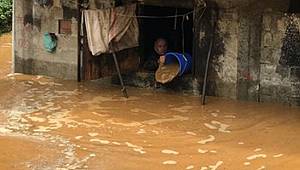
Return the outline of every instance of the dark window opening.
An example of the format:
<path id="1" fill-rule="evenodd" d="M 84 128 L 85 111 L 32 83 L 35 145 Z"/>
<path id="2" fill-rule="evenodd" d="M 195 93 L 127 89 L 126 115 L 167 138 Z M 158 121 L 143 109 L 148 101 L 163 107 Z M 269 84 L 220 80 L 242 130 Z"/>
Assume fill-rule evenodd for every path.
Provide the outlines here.
<path id="1" fill-rule="evenodd" d="M 145 71 L 154 71 L 145 68 L 145 62 L 150 59 L 154 51 L 154 43 L 158 38 L 162 38 L 167 40 L 168 46 L 168 52 L 188 53 L 192 56 L 193 44 L 193 13 L 189 13 L 193 10 L 191 9 L 179 8 L 163 7 L 144 5 L 140 5 L 138 15 L 147 16 L 163 17 L 161 18 L 148 18 L 144 17 L 139 19 L 140 27 L 140 43 L 141 69 Z M 174 16 L 176 15 L 179 17 L 171 17 L 165 18 L 165 16 Z M 180 16 L 188 13 L 190 14 L 185 17 Z"/>
<path id="2" fill-rule="evenodd" d="M 289 8 L 288 12 L 291 13 L 300 13 L 300 1 L 298 0 L 290 0 L 289 4 Z"/>

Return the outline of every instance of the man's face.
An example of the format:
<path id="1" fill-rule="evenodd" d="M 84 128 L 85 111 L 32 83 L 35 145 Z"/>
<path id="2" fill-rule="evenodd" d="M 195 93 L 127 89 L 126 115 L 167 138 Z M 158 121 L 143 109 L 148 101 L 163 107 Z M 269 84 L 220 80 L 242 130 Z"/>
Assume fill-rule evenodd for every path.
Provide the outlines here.
<path id="1" fill-rule="evenodd" d="M 166 53 L 167 49 L 167 44 L 165 40 L 158 40 L 155 44 L 155 48 L 154 48 L 156 52 L 160 55 L 162 55 Z"/>

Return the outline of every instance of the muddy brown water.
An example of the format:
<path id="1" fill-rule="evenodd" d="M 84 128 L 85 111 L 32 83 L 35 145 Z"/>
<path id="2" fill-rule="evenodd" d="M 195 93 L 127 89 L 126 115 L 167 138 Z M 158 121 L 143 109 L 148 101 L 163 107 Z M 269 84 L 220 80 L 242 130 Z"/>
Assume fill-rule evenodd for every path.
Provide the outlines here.
<path id="1" fill-rule="evenodd" d="M 148 90 L 129 88 L 130 99 L 123 98 L 119 87 L 105 85 L 96 81 L 80 83 L 73 81 L 63 81 L 43 76 L 33 76 L 18 74 L 12 74 L 1 69 L 7 67 L 9 57 L 3 57 L 2 46 L 1 50 L 0 107 L 0 169 L 55 169 L 59 170 L 76 169 L 108 170 L 141 169 L 164 169 L 233 170 L 260 170 L 264 169 L 279 170 L 300 170 L 300 108 L 284 106 L 277 104 L 262 104 L 234 101 L 217 98 L 208 98 L 208 105 L 201 106 L 199 97 L 185 96 L 172 93 L 164 93 Z"/>
<path id="2" fill-rule="evenodd" d="M 175 63 L 164 65 L 160 65 L 158 69 L 155 74 L 156 81 L 163 84 L 170 82 L 176 77 L 179 72 L 179 64 L 175 62 Z"/>
<path id="3" fill-rule="evenodd" d="M 0 64 L 1 68 L 0 69 L 0 78 L 1 78 L 11 71 L 11 59 L 12 51 L 11 34 L 5 34 L 1 36 L 0 37 Z"/>

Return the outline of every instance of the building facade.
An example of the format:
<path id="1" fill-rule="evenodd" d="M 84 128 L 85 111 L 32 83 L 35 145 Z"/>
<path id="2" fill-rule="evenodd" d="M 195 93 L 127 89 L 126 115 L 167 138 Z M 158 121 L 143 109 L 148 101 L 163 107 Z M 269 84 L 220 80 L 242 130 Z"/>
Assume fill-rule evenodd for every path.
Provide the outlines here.
<path id="1" fill-rule="evenodd" d="M 300 15 L 299 2 L 295 0 L 265 0 L 261 1 L 255 0 L 244 1 L 240 0 L 214 0 L 205 2 L 198 0 L 177 1 L 169 0 L 142 0 L 136 1 L 94 0 L 24 0 L 22 1 L 14 1 L 14 71 L 21 73 L 45 75 L 63 79 L 76 80 L 86 80 L 100 78 L 114 72 L 114 66 L 111 59 L 100 59 L 87 57 L 88 51 L 85 46 L 84 31 L 81 26 L 82 21 L 80 15 L 82 9 L 103 9 L 131 3 L 137 3 L 139 7 L 137 13 L 139 15 L 145 14 L 150 7 L 154 14 L 156 6 L 162 10 L 170 10 L 187 12 L 193 10 L 192 19 L 185 18 L 185 23 L 192 21 L 192 25 L 186 28 L 191 30 L 191 35 L 186 33 L 186 38 L 191 44 L 186 43 L 193 55 L 193 72 L 175 86 L 186 86 L 180 89 L 188 89 L 197 94 L 203 83 L 204 71 L 210 41 L 214 39 L 214 46 L 209 66 L 208 91 L 209 95 L 224 97 L 233 99 L 263 102 L 275 102 L 293 105 L 300 105 Z M 135 73 L 135 78 L 140 69 L 133 66 L 139 64 L 142 49 L 130 49 L 120 53 L 121 59 L 121 67 Z M 57 39 L 57 46 L 55 52 L 51 53 L 47 52 L 43 44 L 45 33 L 54 33 Z M 141 45 L 149 43 L 143 34 L 143 30 L 147 32 L 146 28 L 141 27 Z M 140 23 L 147 23 L 146 19 L 140 19 Z M 179 44 L 183 41 L 181 36 Z M 143 84 L 139 86 L 149 86 Z M 174 22 L 170 20 L 165 22 Z M 179 28 L 181 23 L 179 19 Z M 184 36 L 185 32 L 181 31 Z"/>

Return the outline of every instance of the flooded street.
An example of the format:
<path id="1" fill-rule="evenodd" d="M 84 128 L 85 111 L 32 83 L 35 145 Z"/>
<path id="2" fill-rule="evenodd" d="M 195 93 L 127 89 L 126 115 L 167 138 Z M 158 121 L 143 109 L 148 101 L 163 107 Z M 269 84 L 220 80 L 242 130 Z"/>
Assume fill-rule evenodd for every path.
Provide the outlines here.
<path id="1" fill-rule="evenodd" d="M 265 169 L 278 170 L 300 170 L 300 107 L 294 108 L 277 104 L 263 104 L 226 100 L 218 98 L 208 98 L 208 106 L 202 106 L 199 97 L 180 95 L 141 89 L 129 88 L 127 93 L 131 96 L 127 99 L 123 98 L 119 87 L 105 85 L 96 81 L 80 83 L 73 81 L 64 81 L 42 76 L 33 76 L 18 74 L 10 74 L 10 67 L 11 44 L 2 38 L 0 44 L 0 147 L 0 169 L 32 169 L 45 170 L 89 169 L 93 170 L 156 169 L 238 170 L 261 170 Z"/>

